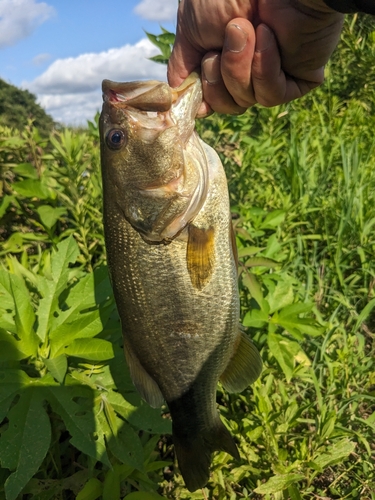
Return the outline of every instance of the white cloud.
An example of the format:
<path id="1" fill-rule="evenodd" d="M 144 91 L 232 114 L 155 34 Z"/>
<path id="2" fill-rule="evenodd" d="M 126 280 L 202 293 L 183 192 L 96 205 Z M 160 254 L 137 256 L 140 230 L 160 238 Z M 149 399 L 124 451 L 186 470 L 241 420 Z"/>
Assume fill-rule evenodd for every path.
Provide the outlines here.
<path id="1" fill-rule="evenodd" d="M 101 83 L 104 78 L 116 81 L 129 81 L 149 79 L 166 80 L 166 67 L 148 60 L 149 58 L 158 53 L 158 49 L 151 44 L 147 39 L 143 39 L 134 45 L 129 45 L 99 53 L 87 53 L 74 58 L 60 59 L 52 63 L 47 70 L 31 82 L 25 82 L 21 85 L 37 95 L 40 103 L 53 118 L 66 124 L 78 125 L 85 124 L 88 119 L 92 119 L 96 111 L 100 109 L 102 101 L 101 94 Z"/>
<path id="2" fill-rule="evenodd" d="M 143 18 L 148 20 L 160 22 L 164 21 L 165 22 L 169 21 L 172 22 L 176 20 L 177 14 L 178 0 L 143 0 L 134 8 L 134 12 Z"/>
<path id="3" fill-rule="evenodd" d="M 41 24 L 56 13 L 53 7 L 43 2 L 39 3 L 34 0 L 0 0 L 0 48 L 7 46 L 13 45 L 22 39 L 27 37 Z"/>

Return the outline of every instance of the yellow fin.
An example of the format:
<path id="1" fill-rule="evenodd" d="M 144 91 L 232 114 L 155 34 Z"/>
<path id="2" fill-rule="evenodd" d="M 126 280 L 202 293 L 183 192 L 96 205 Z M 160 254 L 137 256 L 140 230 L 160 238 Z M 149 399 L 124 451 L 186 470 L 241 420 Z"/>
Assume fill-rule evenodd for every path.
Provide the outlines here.
<path id="1" fill-rule="evenodd" d="M 241 330 L 239 341 L 236 349 L 226 368 L 220 378 L 220 380 L 227 391 L 236 393 L 241 392 L 258 378 L 262 369 L 262 359 L 256 347 L 240 326 Z"/>
<path id="2" fill-rule="evenodd" d="M 191 224 L 190 223 L 187 250 L 187 266 L 191 281 L 193 285 L 196 289 L 200 290 L 207 284 L 211 277 L 215 260 L 214 239 L 214 228 L 198 228 Z"/>
<path id="3" fill-rule="evenodd" d="M 124 348 L 125 356 L 133 383 L 140 395 L 152 408 L 160 408 L 164 402 L 164 398 L 157 383 L 152 378 L 145 370 L 136 356 L 126 342 L 124 342 Z"/>

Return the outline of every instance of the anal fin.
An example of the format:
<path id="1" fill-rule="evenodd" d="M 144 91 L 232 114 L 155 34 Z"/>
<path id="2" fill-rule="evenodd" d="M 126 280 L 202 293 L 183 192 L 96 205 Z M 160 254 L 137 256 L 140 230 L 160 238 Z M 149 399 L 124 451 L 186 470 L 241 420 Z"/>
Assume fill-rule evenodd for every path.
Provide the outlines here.
<path id="1" fill-rule="evenodd" d="M 237 393 L 241 392 L 258 378 L 262 369 L 262 359 L 256 347 L 240 326 L 240 338 L 234 353 L 227 366 L 219 379 L 227 391 L 233 393 Z"/>
<path id="2" fill-rule="evenodd" d="M 146 371 L 141 364 L 139 360 L 125 340 L 124 345 L 125 358 L 127 362 L 132 380 L 134 385 L 141 396 L 152 408 L 160 408 L 164 402 L 164 398 L 157 383 L 152 378 Z"/>

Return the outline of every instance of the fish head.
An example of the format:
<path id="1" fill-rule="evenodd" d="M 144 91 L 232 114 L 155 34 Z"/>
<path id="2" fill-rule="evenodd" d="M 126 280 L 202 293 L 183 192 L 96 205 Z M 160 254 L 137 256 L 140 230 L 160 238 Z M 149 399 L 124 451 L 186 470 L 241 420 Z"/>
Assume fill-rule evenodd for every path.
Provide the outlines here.
<path id="1" fill-rule="evenodd" d="M 194 138 L 195 116 L 202 100 L 201 82 L 198 73 L 192 73 L 179 88 L 173 89 L 166 82 L 150 81 L 120 83 L 104 80 L 102 85 L 104 102 L 100 119 L 101 157 L 104 193 L 104 203 L 116 203 L 129 223 L 148 241 L 165 241 L 171 238 L 186 225 L 194 210 L 203 203 L 202 194 L 206 188 L 202 186 L 202 168 L 190 155 L 191 141 L 198 143 L 198 137 Z"/>

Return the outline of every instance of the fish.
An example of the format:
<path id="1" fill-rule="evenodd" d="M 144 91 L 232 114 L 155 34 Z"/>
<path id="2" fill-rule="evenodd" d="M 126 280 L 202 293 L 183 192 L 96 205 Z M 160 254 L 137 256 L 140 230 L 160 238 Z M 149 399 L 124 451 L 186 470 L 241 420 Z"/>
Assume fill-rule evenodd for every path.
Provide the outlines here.
<path id="1" fill-rule="evenodd" d="M 218 381 L 230 392 L 241 392 L 259 377 L 262 367 L 261 355 L 240 324 L 240 309 L 237 276 L 236 246 L 231 219 L 227 181 L 222 164 L 216 152 L 200 139 L 195 129 L 195 118 L 202 99 L 202 87 L 199 73 L 193 73 L 177 88 L 171 88 L 167 83 L 153 80 L 129 82 L 103 81 L 103 106 L 100 119 L 100 140 L 103 189 L 103 220 L 109 273 L 122 327 L 125 357 L 133 383 L 144 400 L 157 409 L 166 403 L 170 412 L 175 453 L 186 487 L 192 492 L 205 486 L 209 479 L 213 451 L 225 451 L 239 461 L 240 456 L 234 439 L 221 420 L 216 403 L 216 393 Z"/>

